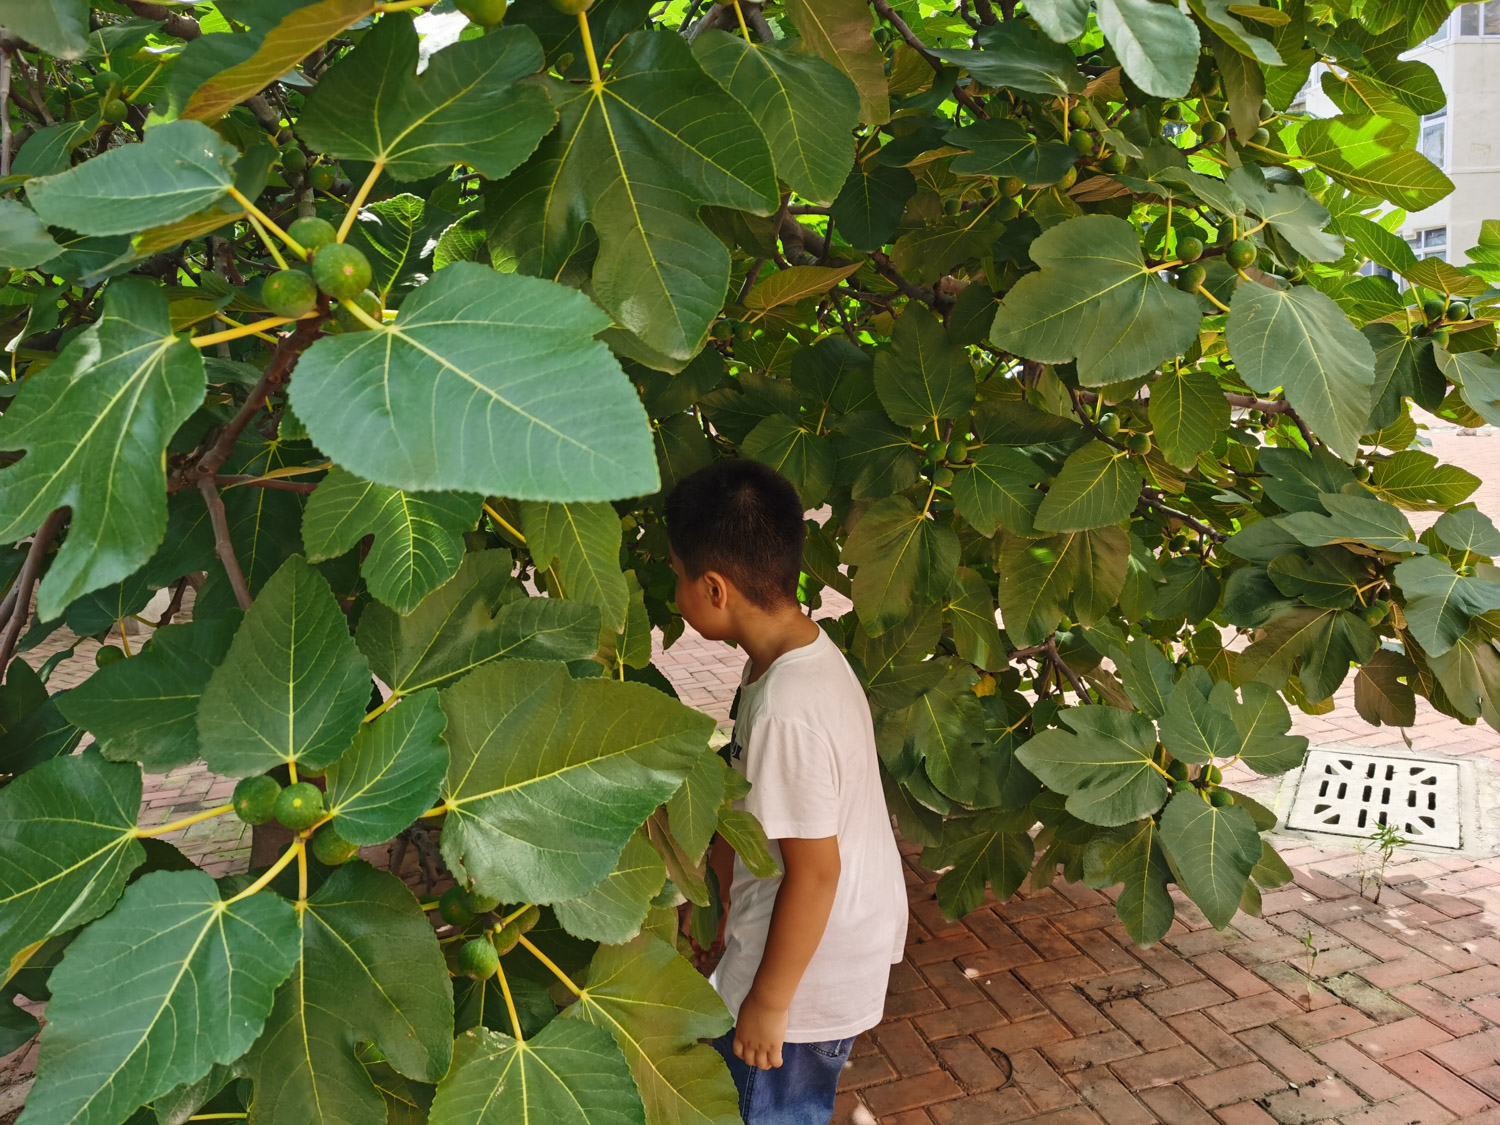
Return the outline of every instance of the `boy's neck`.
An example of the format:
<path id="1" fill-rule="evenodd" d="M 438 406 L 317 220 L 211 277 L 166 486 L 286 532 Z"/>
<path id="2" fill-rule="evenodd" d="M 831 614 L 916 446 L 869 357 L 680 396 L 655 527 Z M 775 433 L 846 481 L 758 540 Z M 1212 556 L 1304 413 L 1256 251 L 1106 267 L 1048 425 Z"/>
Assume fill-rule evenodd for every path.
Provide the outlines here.
<path id="1" fill-rule="evenodd" d="M 814 643 L 821 630 L 796 604 L 773 611 L 758 610 L 741 621 L 734 640 L 744 650 L 751 660 L 751 671 L 748 682 L 756 682 L 777 658 L 790 651 Z"/>

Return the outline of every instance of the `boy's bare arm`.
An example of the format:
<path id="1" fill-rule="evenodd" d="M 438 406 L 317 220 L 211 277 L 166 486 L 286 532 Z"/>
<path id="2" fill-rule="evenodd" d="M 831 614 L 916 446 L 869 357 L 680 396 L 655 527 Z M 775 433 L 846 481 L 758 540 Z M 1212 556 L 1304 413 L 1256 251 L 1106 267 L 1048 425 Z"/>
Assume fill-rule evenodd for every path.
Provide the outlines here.
<path id="1" fill-rule="evenodd" d="M 762 958 L 752 988 L 740 1007 L 733 1050 L 745 1063 L 763 1069 L 782 1066 L 782 1050 L 790 1003 L 824 933 L 837 890 L 841 868 L 837 836 L 813 839 L 784 838 L 779 841 L 785 873 L 777 896 Z"/>

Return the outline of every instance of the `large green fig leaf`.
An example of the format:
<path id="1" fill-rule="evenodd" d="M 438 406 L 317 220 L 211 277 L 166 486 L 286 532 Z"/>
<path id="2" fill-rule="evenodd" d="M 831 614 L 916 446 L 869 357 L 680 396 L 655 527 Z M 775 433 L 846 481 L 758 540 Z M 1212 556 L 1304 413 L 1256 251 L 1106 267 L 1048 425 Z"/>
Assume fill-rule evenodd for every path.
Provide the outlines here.
<path id="1" fill-rule="evenodd" d="M 706 748 L 685 777 L 682 785 L 667 803 L 670 831 L 688 856 L 696 860 L 707 849 L 718 822 L 720 807 L 726 799 L 726 776 L 729 768 L 715 749 Z"/>
<path id="2" fill-rule="evenodd" d="M 1233 694 L 1229 684 L 1214 685 L 1207 671 L 1200 667 L 1194 667 L 1178 681 L 1168 700 L 1166 709 L 1160 720 L 1160 737 L 1162 744 L 1175 759 L 1190 764 L 1204 764 L 1219 758 L 1233 758 L 1240 748 L 1240 738 L 1225 705 L 1224 696 Z"/>
<path id="3" fill-rule="evenodd" d="M 61 59 L 81 59 L 88 49 L 89 7 L 85 0 L 0 0 L 0 22 L 17 38 L 48 54 Z"/>
<path id="4" fill-rule="evenodd" d="M 1070 454 L 1036 511 L 1033 523 L 1041 531 L 1081 531 L 1117 524 L 1129 516 L 1139 502 L 1142 478 L 1139 460 L 1096 439 Z"/>
<path id="5" fill-rule="evenodd" d="M 1373 408 L 1372 391 L 1375 375 L 1375 358 L 1372 346 L 1330 297 L 1308 284 L 1284 291 L 1253 283 L 1242 283 L 1235 289 L 1226 331 L 1227 342 L 1241 376 L 1257 391 L 1265 394 L 1281 388 L 1290 404 L 1327 445 L 1346 460 L 1352 460 Z"/>
<path id="6" fill-rule="evenodd" d="M 1223 929 L 1237 911 L 1250 874 L 1262 856 L 1261 838 L 1249 813 L 1237 806 L 1215 807 L 1194 789 L 1182 789 L 1171 799 L 1161 817 L 1160 841 L 1175 863 L 1175 872 L 1184 890 L 1216 928 Z"/>
<path id="7" fill-rule="evenodd" d="M 36 214 L 21 203 L 10 200 L 0 200 L 0 267 L 12 269 L 29 269 L 60 254 L 63 250 L 51 237 Z"/>
<path id="8" fill-rule="evenodd" d="M 667 877 L 666 867 L 645 833 L 639 830 L 630 837 L 613 871 L 586 895 L 553 903 L 553 910 L 562 926 L 575 937 L 619 945 L 634 938 L 640 931 L 653 900 L 662 889 Z M 718 758 L 711 751 L 708 756 Z"/>
<path id="9" fill-rule="evenodd" d="M 1277 775 L 1300 766 L 1305 759 L 1309 744 L 1307 737 L 1290 735 L 1292 720 L 1285 701 L 1276 690 L 1264 683 L 1249 681 L 1241 685 L 1242 702 L 1229 698 L 1228 711 L 1239 735 L 1240 743 L 1236 752 L 1241 761 L 1263 775 Z"/>
<path id="10" fill-rule="evenodd" d="M 451 869 L 486 893 L 508 901 L 548 903 L 584 895 L 611 872 L 631 834 L 657 806 L 670 797 L 693 766 L 713 728 L 713 720 L 644 685 L 603 679 L 573 680 L 562 663 L 510 660 L 482 667 L 442 693 L 452 759 L 444 791 L 447 814 L 442 837 L 442 852 Z M 568 808 L 567 820 L 557 819 L 556 808 Z"/>
<path id="11" fill-rule="evenodd" d="M 548 281 L 500 273 L 475 263 L 458 262 L 442 270 L 405 300 L 396 320 L 385 328 L 320 338 L 299 361 L 291 392 L 293 404 L 317 446 L 354 475 L 407 491 L 459 489 L 538 500 L 602 500 L 650 493 L 659 484 L 650 434 L 638 397 L 607 349 L 591 338 L 610 322 L 583 294 Z"/>
<path id="12" fill-rule="evenodd" d="M 1047 478 L 1036 464 L 1019 451 L 998 445 L 989 445 L 972 452 L 969 466 L 957 470 L 951 492 L 956 509 L 977 532 L 991 537 L 1001 527 L 1015 535 L 1029 537 L 1036 533 L 1034 519 L 1044 495 L 1033 487 Z"/>
<path id="13" fill-rule="evenodd" d="M 299 952 L 297 912 L 285 899 L 267 893 L 226 904 L 211 877 L 197 870 L 151 873 L 129 887 L 112 913 L 79 935 L 49 981 L 52 993 L 37 1072 L 22 1119 L 29 1125 L 66 1121 L 81 1125 L 116 1125 L 140 1105 L 205 1075 L 214 1064 L 239 1060 L 259 1034 L 271 1010 L 274 992 L 291 972 Z"/>
<path id="14" fill-rule="evenodd" d="M 860 121 L 870 125 L 884 124 L 890 117 L 889 95 L 883 55 L 872 35 L 872 14 L 862 0 L 789 0 L 787 7 L 807 49 L 833 64 L 854 82 L 860 97 Z"/>
<path id="15" fill-rule="evenodd" d="M 1131 81 L 1148 94 L 1161 97 L 1183 97 L 1190 89 L 1199 55 L 1199 35 L 1197 27 L 1185 12 L 1173 4 L 1152 0 L 1100 0 L 1097 13 L 1098 24 Z"/>
<path id="16" fill-rule="evenodd" d="M 953 158 L 950 166 L 952 171 L 961 175 L 1014 176 L 1031 185 L 1056 184 L 1076 163 L 1078 154 L 1070 145 L 1056 141 L 1041 141 L 1017 121 L 991 117 L 951 131 L 944 138 L 948 143 L 971 151 Z"/>
<path id="17" fill-rule="evenodd" d="M 562 121 L 525 167 L 487 198 L 493 241 L 515 255 L 522 271 L 553 278 L 578 247 L 585 223 L 592 223 L 599 241 L 592 277 L 592 292 L 618 324 L 658 355 L 685 361 L 698 352 L 726 294 L 729 252 L 699 221 L 698 209 L 705 204 L 767 215 L 778 203 L 772 157 L 752 116 L 702 71 L 682 37 L 664 30 L 634 32 L 618 46 L 602 83 L 550 87 Z M 615 492 L 605 496 L 535 496 L 552 499 L 602 499 L 631 493 Z M 598 404 L 581 395 L 581 403 L 596 411 Z"/>
<path id="18" fill-rule="evenodd" d="M 0 791 L 0 966 L 4 966 L 4 981 L 9 981 L 43 940 L 97 918 L 113 905 L 130 873 L 147 858 L 134 834 L 141 801 L 142 781 L 139 768 L 109 763 L 93 752 L 48 760 L 25 772 Z"/>
<path id="19" fill-rule="evenodd" d="M 27 454 L 0 474 L 0 542 L 12 542 L 35 531 L 53 508 L 66 506 L 72 511 L 67 537 L 37 591 L 39 618 L 54 619 L 77 597 L 127 577 L 148 560 L 161 542 L 167 523 L 164 462 L 166 444 L 202 401 L 205 387 L 202 361 L 196 348 L 171 332 L 166 298 L 159 287 L 141 278 L 112 282 L 105 296 L 103 317 L 80 333 L 45 370 L 27 380 L 0 421 L 0 446 Z"/>
<path id="20" fill-rule="evenodd" d="M 1243 201 L 1250 212 L 1268 223 L 1299 253 L 1312 262 L 1336 262 L 1345 252 L 1344 239 L 1326 230 L 1330 217 L 1328 210 L 1304 188 L 1293 185 L 1267 183 L 1258 166 L 1247 164 L 1231 171 L 1225 180 Z"/>
<path id="21" fill-rule="evenodd" d="M 292 557 L 270 580 L 243 619 L 226 656 L 204 687 L 198 710 L 198 734 L 205 762 L 217 773 L 235 777 L 261 773 L 281 764 L 296 763 L 314 769 L 330 765 L 346 751 L 363 718 L 370 694 L 369 666 L 349 635 L 346 620 L 325 578 L 297 555 Z"/>
<path id="22" fill-rule="evenodd" d="M 837 196 L 855 159 L 852 131 L 859 122 L 859 94 L 852 81 L 831 64 L 814 55 L 796 49 L 796 41 L 761 44 L 721 30 L 709 30 L 693 42 L 693 52 L 702 67 L 755 117 L 769 144 L 778 178 L 799 195 L 813 202 L 827 203 Z"/>
<path id="23" fill-rule="evenodd" d="M 661 939 L 646 932 L 625 945 L 601 947 L 591 963 L 582 994 L 563 1015 L 607 1028 L 623 1051 L 642 1098 L 648 1125 L 739 1125 L 738 1097 L 726 1066 L 714 1048 L 696 1041 L 717 1036 L 730 1028 L 732 1019 L 708 981 Z"/>
<path id="24" fill-rule="evenodd" d="M 1407 559 L 1394 568 L 1394 578 L 1405 598 L 1405 613 L 1409 629 L 1428 657 L 1444 655 L 1467 631 L 1472 617 L 1500 608 L 1500 583 L 1482 576 L 1465 576 L 1455 572 L 1447 562 L 1431 556 Z"/>
<path id="25" fill-rule="evenodd" d="M 445 685 L 490 661 L 508 657 L 535 659 L 584 660 L 596 654 L 600 629 L 597 607 L 550 598 L 530 598 L 510 576 L 515 561 L 508 551 L 494 550 L 465 554 L 456 575 L 422 601 L 415 610 L 404 616 L 382 605 L 370 605 L 363 614 L 356 639 L 376 675 L 398 695 L 409 695 L 425 688 Z"/>
<path id="26" fill-rule="evenodd" d="M 1024 21 L 1007 21 L 981 28 L 976 38 L 981 50 L 951 49 L 932 51 L 936 57 L 965 69 L 979 82 L 987 86 L 1002 87 L 1052 97 L 1076 94 L 1084 87 L 1084 77 L 1078 72 L 1076 59 L 1068 48 L 1050 41 L 1030 28 Z"/>
<path id="27" fill-rule="evenodd" d="M 449 1125 L 645 1125 L 645 1112 L 622 1049 L 605 1029 L 575 1020 L 554 1020 L 531 1040 L 517 1040 L 506 1034 L 481 1028 L 466 1031 L 455 1043 L 453 1068 L 439 1086 L 432 1108 L 433 1120 Z"/>
<path id="28" fill-rule="evenodd" d="M 44 223 L 88 235 L 129 234 L 182 219 L 221 201 L 234 181 L 233 168 L 240 152 L 200 122 L 184 120 L 162 124 L 148 130 L 142 143 L 118 146 L 60 173 L 27 181 L 27 199 Z"/>
<path id="29" fill-rule="evenodd" d="M 619 561 L 622 528 L 619 516 L 608 503 L 525 503 L 521 505 L 522 528 L 528 548 L 537 567 L 551 568 L 560 584 L 557 595 L 600 608 L 603 624 L 616 633 L 624 628 L 629 592 Z"/>
<path id="30" fill-rule="evenodd" d="M 500 179 L 522 164 L 557 119 L 545 91 L 534 85 L 516 85 L 517 80 L 542 69 L 542 49 L 530 28 L 508 26 L 481 37 L 458 42 L 431 55 L 418 76 L 419 43 L 411 18 L 382 18 L 353 51 L 323 75 L 308 96 L 297 130 L 310 147 L 337 157 L 382 164 L 394 179 L 407 181 L 429 176 L 458 163 L 471 165 L 487 178 Z"/>
<path id="31" fill-rule="evenodd" d="M 110 760 L 139 762 L 153 773 L 163 773 L 202 757 L 196 724 L 200 698 L 216 666 L 224 659 L 240 622 L 238 613 L 159 628 L 146 648 L 133 657 L 98 670 L 80 686 L 56 696 L 58 708 L 66 718 L 92 733 L 101 752 Z"/>
<path id="32" fill-rule="evenodd" d="M 890 347 L 877 353 L 874 368 L 875 391 L 890 420 L 898 425 L 912 427 L 966 414 L 975 402 L 976 377 L 966 350 L 951 341 L 941 322 L 924 306 L 912 303 L 893 328 Z"/>
<path id="33" fill-rule="evenodd" d="M 365 535 L 374 535 L 373 544 L 361 568 L 372 595 L 401 614 L 410 613 L 422 599 L 453 576 L 464 556 L 463 532 L 474 529 L 482 499 L 474 494 L 405 492 L 361 479 L 335 466 L 312 495 L 303 514 L 302 539 L 308 560 L 316 562 L 333 558 L 355 547 Z"/>
<path id="34" fill-rule="evenodd" d="M 355 859 L 334 871 L 301 909 L 296 968 L 278 991 L 264 1030 L 249 1057 L 249 1072 L 255 1083 L 254 1110 L 257 1120 L 296 1125 L 362 1125 L 386 1119 L 381 1094 L 357 1051 L 371 1042 L 388 1065 L 401 1075 L 431 1084 L 446 1074 L 452 1050 L 453 992 L 435 933 L 409 889 L 394 876 Z"/>
<path id="35" fill-rule="evenodd" d="M 1029 253 L 1042 270 L 1023 276 L 1001 302 L 990 336 L 999 348 L 1048 364 L 1076 360 L 1080 382 L 1093 387 L 1143 375 L 1162 361 L 1184 353 L 1197 338 L 1201 317 L 1195 296 L 1170 287 L 1146 267 L 1137 230 L 1124 220 L 1104 215 L 1084 215 L 1051 227 L 1031 243 Z"/>
<path id="36" fill-rule="evenodd" d="M 449 752 L 441 736 L 447 722 L 435 690 L 429 689 L 406 698 L 374 721 L 363 724 L 345 755 L 328 768 L 325 805 L 340 836 L 353 844 L 370 845 L 388 840 L 410 824 L 435 801 L 449 764 Z"/>
<path id="37" fill-rule="evenodd" d="M 951 820 L 945 823 L 940 843 L 924 852 L 924 861 L 934 869 L 948 868 L 939 880 L 936 895 L 945 917 L 958 918 L 970 913 L 984 903 L 987 883 L 998 900 L 1005 901 L 1013 895 L 1029 873 L 1035 856 L 1035 845 L 1029 833 L 1031 813 L 989 812 L 976 817 Z"/>
<path id="38" fill-rule="evenodd" d="M 946 594 L 956 573 L 959 554 L 958 536 L 950 526 L 932 519 L 907 496 L 893 496 L 876 502 L 866 511 L 846 542 L 842 560 L 859 568 L 853 580 L 853 599 L 864 628 L 875 637 L 906 618 L 915 606 L 935 604 Z"/>
<path id="39" fill-rule="evenodd" d="M 1152 385 L 1149 410 L 1154 439 L 1169 463 L 1180 469 L 1193 469 L 1199 455 L 1210 450 L 1220 434 L 1229 427 L 1230 407 L 1215 379 L 1207 372 L 1180 368 L 1164 374 Z"/>
<path id="40" fill-rule="evenodd" d="M 1117 914 L 1133 942 L 1141 946 L 1154 944 L 1167 934 L 1175 914 L 1175 907 L 1167 887 L 1171 874 L 1160 845 L 1160 830 L 1154 818 L 1146 817 L 1138 821 L 1117 827 L 1092 837 L 1085 852 L 1085 873 L 1092 886 L 1108 886 L 1118 882 L 1122 888 L 1116 903 Z"/>
<path id="41" fill-rule="evenodd" d="M 1428 554 L 1428 546 L 1417 541 L 1409 521 L 1394 505 L 1367 495 L 1325 492 L 1316 497 L 1326 512 L 1301 511 L 1276 518 L 1276 522 L 1305 546 L 1318 547 L 1343 543 L 1358 543 L 1397 554 Z"/>
<path id="42" fill-rule="evenodd" d="M 1145 717 L 1109 705 L 1073 707 L 1059 716 L 1075 733 L 1054 728 L 1043 731 L 1021 746 L 1016 757 L 1049 788 L 1068 795 L 1067 811 L 1083 821 L 1107 827 L 1122 825 L 1155 813 L 1165 802 L 1168 790 L 1164 774 L 1151 759 L 1156 747 L 1156 729 Z"/>
<path id="43" fill-rule="evenodd" d="M 1453 183 L 1427 157 L 1410 146 L 1410 135 L 1406 126 L 1375 114 L 1363 114 L 1308 120 L 1281 134 L 1291 156 L 1308 162 L 1354 192 L 1374 196 L 1411 211 L 1420 211 L 1436 203 L 1453 191 Z"/>

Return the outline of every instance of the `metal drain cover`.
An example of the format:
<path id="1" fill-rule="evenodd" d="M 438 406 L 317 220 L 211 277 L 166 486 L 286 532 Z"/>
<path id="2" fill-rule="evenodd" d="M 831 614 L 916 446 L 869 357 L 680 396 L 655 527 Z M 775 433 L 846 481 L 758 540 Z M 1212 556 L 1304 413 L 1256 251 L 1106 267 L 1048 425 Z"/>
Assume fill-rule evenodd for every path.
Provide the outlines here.
<path id="1" fill-rule="evenodd" d="M 1314 749 L 1309 752 L 1286 823 L 1289 828 L 1368 839 L 1380 824 L 1390 823 L 1412 843 L 1456 849 L 1462 845 L 1458 763 L 1447 761 Z"/>

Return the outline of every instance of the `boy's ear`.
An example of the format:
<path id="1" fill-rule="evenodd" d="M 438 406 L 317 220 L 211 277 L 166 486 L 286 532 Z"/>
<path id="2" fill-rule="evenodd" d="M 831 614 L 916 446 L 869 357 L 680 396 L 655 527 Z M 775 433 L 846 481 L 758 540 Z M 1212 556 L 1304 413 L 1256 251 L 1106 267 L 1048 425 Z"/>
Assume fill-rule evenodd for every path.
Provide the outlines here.
<path id="1" fill-rule="evenodd" d="M 721 610 L 726 607 L 732 585 L 722 573 L 714 570 L 708 570 L 701 575 L 699 580 L 702 584 L 705 595 L 710 604 L 716 609 Z"/>

